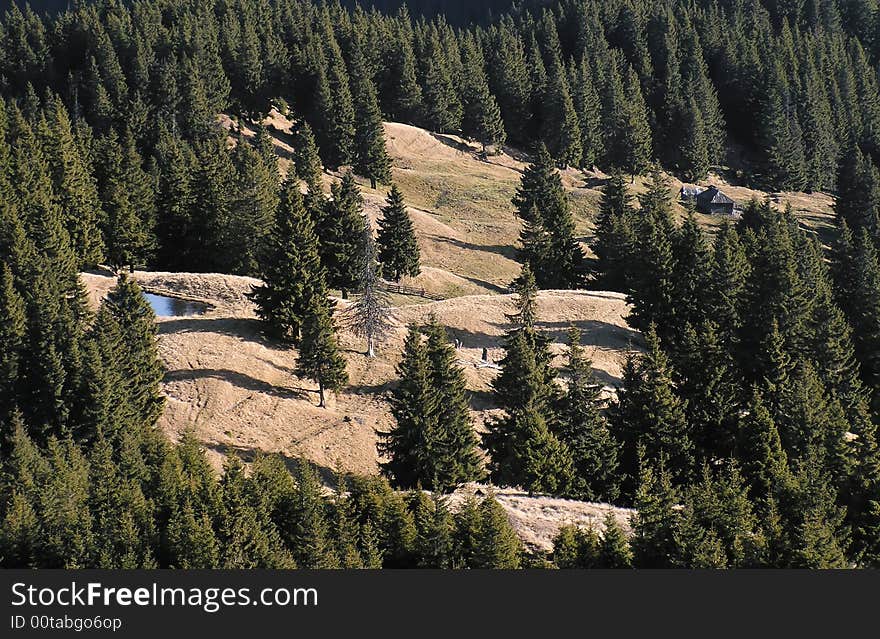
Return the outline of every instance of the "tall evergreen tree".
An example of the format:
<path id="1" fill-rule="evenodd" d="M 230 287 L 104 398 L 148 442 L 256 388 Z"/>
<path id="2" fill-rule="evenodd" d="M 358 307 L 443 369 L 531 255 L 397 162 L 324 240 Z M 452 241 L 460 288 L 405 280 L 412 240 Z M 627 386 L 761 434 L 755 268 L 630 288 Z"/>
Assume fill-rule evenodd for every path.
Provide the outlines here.
<path id="1" fill-rule="evenodd" d="M 560 403 L 558 437 L 571 451 L 575 473 L 571 494 L 589 501 L 615 501 L 618 491 L 617 463 L 618 446 L 611 435 L 603 412 L 604 402 L 601 396 L 602 388 L 593 374 L 590 360 L 585 357 L 580 343 L 581 335 L 579 328 L 570 328 L 568 335 L 569 346 L 566 370 L 568 381 L 567 391 Z"/>
<path id="2" fill-rule="evenodd" d="M 325 273 L 321 264 L 313 224 L 305 210 L 302 197 L 296 184 L 288 181 L 285 185 L 267 248 L 260 266 L 260 273 L 263 284 L 254 288 L 251 296 L 257 307 L 257 314 L 263 322 L 268 333 L 285 344 L 299 344 L 305 319 L 314 300 L 326 297 Z"/>
<path id="3" fill-rule="evenodd" d="M 411 218 L 406 210 L 402 192 L 393 184 L 386 201 L 386 205 L 382 209 L 383 217 L 378 221 L 379 227 L 377 241 L 379 248 L 379 260 L 382 266 L 383 276 L 398 283 L 403 276 L 415 277 L 420 271 L 420 255 Z"/>
<path id="4" fill-rule="evenodd" d="M 351 172 L 343 174 L 342 180 L 331 185 L 332 196 L 322 220 L 317 224 L 316 233 L 319 239 L 319 251 L 323 265 L 327 274 L 327 283 L 329 287 L 341 289 L 343 299 L 347 299 L 348 291 L 357 289 L 366 258 L 363 231 L 364 225 L 363 198 Z"/>

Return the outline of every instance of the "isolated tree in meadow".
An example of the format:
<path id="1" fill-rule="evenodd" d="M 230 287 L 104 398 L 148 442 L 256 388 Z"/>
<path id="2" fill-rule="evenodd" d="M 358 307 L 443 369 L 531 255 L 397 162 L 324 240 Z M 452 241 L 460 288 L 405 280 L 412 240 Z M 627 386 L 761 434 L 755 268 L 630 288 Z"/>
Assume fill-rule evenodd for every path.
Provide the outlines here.
<path id="1" fill-rule="evenodd" d="M 378 222 L 379 228 L 377 240 L 379 248 L 379 259 L 384 277 L 397 282 L 404 276 L 414 277 L 420 273 L 420 253 L 411 218 L 407 212 L 402 192 L 393 184 L 386 201 L 386 205 L 382 209 L 382 217 Z"/>
<path id="2" fill-rule="evenodd" d="M 325 389 L 338 393 L 348 382 L 345 360 L 340 352 L 332 315 L 332 307 L 327 297 L 316 295 L 309 302 L 302 320 L 301 337 L 297 362 L 297 375 L 315 381 L 319 387 L 319 407 L 325 407 Z"/>
<path id="3" fill-rule="evenodd" d="M 363 243 L 365 247 L 365 257 L 360 279 L 359 296 L 346 312 L 349 324 L 354 334 L 367 340 L 366 356 L 371 358 L 375 356 L 375 344 L 383 340 L 390 328 L 390 303 L 388 294 L 383 290 L 379 275 L 379 268 L 376 245 L 368 219 L 364 218 Z"/>

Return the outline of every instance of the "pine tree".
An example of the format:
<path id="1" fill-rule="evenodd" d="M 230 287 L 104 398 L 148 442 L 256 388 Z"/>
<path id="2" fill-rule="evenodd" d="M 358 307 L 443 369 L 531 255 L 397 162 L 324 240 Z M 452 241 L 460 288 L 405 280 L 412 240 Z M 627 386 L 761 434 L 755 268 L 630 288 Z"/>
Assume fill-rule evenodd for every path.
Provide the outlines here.
<path id="1" fill-rule="evenodd" d="M 632 67 L 628 68 L 624 79 L 616 69 L 612 67 L 609 71 L 610 75 L 605 91 L 605 102 L 603 110 L 603 126 L 605 142 L 606 164 L 634 176 L 640 174 L 646 169 L 651 158 L 651 136 L 644 99 L 642 95 L 637 74 Z"/>
<path id="2" fill-rule="evenodd" d="M 742 300 L 749 268 L 746 255 L 736 230 L 733 226 L 725 222 L 719 229 L 714 240 L 705 293 L 710 316 L 716 322 L 721 340 L 728 350 L 733 352 L 742 322 Z"/>
<path id="3" fill-rule="evenodd" d="M 670 195 L 667 182 L 656 166 L 648 190 L 640 199 L 642 213 L 637 232 L 638 259 L 633 276 L 632 290 L 628 297 L 632 310 L 628 323 L 644 331 L 651 323 L 655 323 L 660 335 L 668 338 L 678 322 L 678 310 L 675 298 L 675 258 L 673 246 L 674 234 L 674 224 L 672 220 Z"/>
<path id="4" fill-rule="evenodd" d="M 708 133 L 701 114 L 694 98 L 689 98 L 684 113 L 684 124 L 681 137 L 685 140 L 681 155 L 680 168 L 686 180 L 693 182 L 697 182 L 706 178 L 710 163 Z"/>
<path id="5" fill-rule="evenodd" d="M 797 116 L 794 101 L 786 82 L 779 62 L 772 66 L 767 85 L 768 90 L 763 112 L 762 134 L 764 148 L 766 155 L 766 183 L 772 188 L 778 190 L 802 190 L 806 183 L 806 166 L 801 128 Z"/>
<path id="6" fill-rule="evenodd" d="M 462 133 L 467 138 L 473 139 L 480 143 L 485 154 L 487 147 L 498 147 L 506 141 L 506 136 L 501 111 L 494 96 L 491 92 L 484 68 L 484 60 L 482 54 L 470 39 L 466 39 L 462 44 L 463 56 L 464 84 L 462 88 L 463 115 L 462 122 Z"/>
<path id="7" fill-rule="evenodd" d="M 477 437 L 473 427 L 464 371 L 457 363 L 457 353 L 449 343 L 446 330 L 432 317 L 424 329 L 427 339 L 427 355 L 430 365 L 430 382 L 437 396 L 438 430 L 438 444 L 435 454 L 435 463 L 438 467 L 435 473 L 433 489 L 438 490 L 450 490 L 467 481 L 476 481 L 483 478 L 482 462 L 477 447 Z"/>
<path id="8" fill-rule="evenodd" d="M 6 430 L 11 426 L 17 403 L 20 365 L 22 365 L 22 351 L 26 344 L 27 324 L 24 301 L 15 288 L 13 274 L 7 263 L 0 263 L 0 422 L 3 426 L 3 432 L 0 432 L 0 449 L 6 450 L 6 445 L 11 439 L 13 433 Z"/>
<path id="9" fill-rule="evenodd" d="M 663 458 L 671 478 L 678 483 L 687 483 L 693 468 L 693 445 L 683 403 L 676 394 L 668 359 L 661 349 L 656 332 L 651 325 L 645 335 L 647 350 L 643 355 L 631 357 L 626 364 L 623 375 L 623 386 L 618 393 L 618 404 L 615 409 L 613 435 L 624 443 L 622 470 L 634 478 L 636 470 L 635 452 L 643 446 L 647 461 L 654 463 Z M 635 492 L 631 482 L 629 488 Z"/>
<path id="10" fill-rule="evenodd" d="M 157 266 L 173 271 L 189 271 L 195 264 L 192 255 L 199 252 L 191 244 L 201 238 L 194 238 L 191 229 L 197 225 L 193 217 L 195 205 L 194 176 L 196 160 L 191 148 L 178 138 L 166 133 L 160 133 L 157 148 L 157 164 L 159 173 L 157 196 Z"/>
<path id="11" fill-rule="evenodd" d="M 418 532 L 415 544 L 419 558 L 419 568 L 451 568 L 453 560 L 453 544 L 454 522 L 444 498 L 435 493 L 430 500 L 426 497 L 424 493 L 419 491 L 416 494 L 426 506 L 416 513 L 415 518 Z"/>
<path id="12" fill-rule="evenodd" d="M 862 229 L 866 229 L 876 244 L 880 238 L 880 175 L 876 167 L 857 145 L 851 144 L 842 155 L 837 174 L 837 194 L 834 204 L 835 213 L 839 220 L 843 220 L 857 237 Z"/>
<path id="13" fill-rule="evenodd" d="M 106 303 L 119 331 L 119 339 L 115 362 L 124 385 L 126 402 L 134 412 L 135 419 L 141 424 L 151 428 L 158 419 L 164 406 L 164 399 L 159 390 L 164 374 L 164 368 L 158 356 L 157 330 L 154 313 L 138 285 L 124 274 L 119 279 L 115 288 L 108 294 Z"/>
<path id="14" fill-rule="evenodd" d="M 334 568 L 338 566 L 338 558 L 333 547 L 330 525 L 327 518 L 321 483 L 315 468 L 311 463 L 305 460 L 300 460 L 295 473 L 296 487 L 292 495 L 290 518 L 286 523 L 289 528 L 287 535 L 287 543 L 299 568 L 314 569 Z"/>
<path id="15" fill-rule="evenodd" d="M 107 240 L 107 257 L 111 265 L 117 268 L 127 266 L 133 271 L 135 264 L 143 264 L 149 239 L 147 229 L 135 206 L 127 179 L 125 159 L 121 151 L 121 145 L 115 133 L 111 132 L 100 144 L 99 175 L 99 184 L 101 188 L 101 197 L 106 215 L 104 235 Z"/>
<path id="16" fill-rule="evenodd" d="M 411 34 L 405 29 L 396 25 L 385 48 L 384 81 L 380 93 L 383 97 L 383 110 L 392 121 L 414 123 L 419 120 L 422 107 L 422 92 L 417 80 Z"/>
<path id="17" fill-rule="evenodd" d="M 615 501 L 618 492 L 617 469 L 617 444 L 611 436 L 605 418 L 602 413 L 604 401 L 601 397 L 602 388 L 593 374 L 590 360 L 585 357 L 580 343 L 581 333 L 579 329 L 571 327 L 568 334 L 569 347 L 566 371 L 568 378 L 568 389 L 560 404 L 558 437 L 571 451 L 575 475 L 571 494 L 586 501 Z"/>
<path id="18" fill-rule="evenodd" d="M 295 133 L 296 141 L 294 155 L 294 163 L 297 176 L 305 182 L 308 187 L 310 194 L 321 192 L 323 171 L 317 145 L 311 128 L 306 120 L 297 124 Z"/>
<path id="19" fill-rule="evenodd" d="M 556 54 L 552 54 L 548 68 L 547 89 L 543 102 L 541 139 L 559 167 L 580 166 L 582 157 L 581 134 L 580 125 L 571 96 L 563 64 Z"/>
<path id="20" fill-rule="evenodd" d="M 365 68 L 360 53 L 360 45 L 356 44 L 351 62 L 352 78 L 352 91 L 355 106 L 354 171 L 370 180 L 371 188 L 376 189 L 378 183 L 388 184 L 391 180 L 391 161 L 387 153 L 384 128 L 376 94 L 376 89 Z"/>
<path id="21" fill-rule="evenodd" d="M 678 306 L 676 310 L 679 317 L 695 326 L 703 324 L 708 318 L 705 291 L 707 287 L 710 269 L 708 249 L 705 238 L 692 210 L 688 210 L 687 216 L 673 237 L 674 273 L 674 295 Z"/>
<path id="22" fill-rule="evenodd" d="M 474 564 L 474 568 L 495 569 L 514 569 L 520 567 L 522 559 L 522 544 L 510 524 L 505 511 L 493 495 L 488 495 L 478 507 L 480 519 L 480 534 Z"/>
<path id="23" fill-rule="evenodd" d="M 264 323 L 266 331 L 275 338 L 286 344 L 299 344 L 304 322 L 313 300 L 326 297 L 326 287 L 313 225 L 304 208 L 302 197 L 296 184 L 288 181 L 285 185 L 273 228 L 269 237 L 268 246 L 260 266 L 262 285 L 254 288 L 251 295 L 257 307 L 257 314 Z"/>
<path id="24" fill-rule="evenodd" d="M 404 344 L 403 356 L 396 369 L 400 382 L 391 397 L 391 408 L 396 424 L 380 443 L 379 452 L 388 457 L 388 461 L 382 464 L 383 473 L 397 486 L 411 488 L 419 485 L 428 488 L 438 479 L 434 463 L 438 424 L 438 394 L 433 386 L 427 348 L 419 327 L 411 325 Z"/>
<path id="25" fill-rule="evenodd" d="M 847 284 L 851 287 L 850 315 L 849 319 L 853 328 L 853 336 L 856 355 L 860 362 L 863 379 L 869 388 L 876 389 L 880 383 L 880 322 L 880 298 L 877 293 L 880 289 L 880 264 L 873 244 L 866 229 L 857 237 L 850 266 L 854 279 Z"/>
<path id="26" fill-rule="evenodd" d="M 628 291 L 632 281 L 632 266 L 637 236 L 633 227 L 634 213 L 631 202 L 632 197 L 628 190 L 622 173 L 616 171 L 604 186 L 600 200 L 595 233 L 591 248 L 597 257 L 595 271 L 598 288 L 605 290 Z"/>
<path id="27" fill-rule="evenodd" d="M 595 167 L 604 153 L 604 140 L 602 134 L 601 111 L 601 104 L 595 81 L 588 59 L 585 55 L 577 66 L 576 75 L 576 81 L 572 87 L 574 105 L 578 115 L 581 134 L 581 147 L 582 151 L 581 166 L 588 168 Z"/>
<path id="28" fill-rule="evenodd" d="M 306 304 L 305 313 L 302 320 L 301 337 L 297 362 L 297 375 L 315 381 L 319 387 L 319 407 L 325 407 L 325 389 L 338 393 L 348 382 L 345 360 L 340 353 L 330 304 L 326 296 L 314 295 Z"/>
<path id="29" fill-rule="evenodd" d="M 348 291 L 356 289 L 366 260 L 363 231 L 364 225 L 363 198 L 351 172 L 346 172 L 341 181 L 332 185 L 332 199 L 328 204 L 322 220 L 317 224 L 316 233 L 319 238 L 319 248 L 322 264 L 327 274 L 327 283 L 329 287 L 341 289 L 343 299 L 347 299 Z"/>
<path id="30" fill-rule="evenodd" d="M 50 134 L 45 141 L 48 157 L 52 172 L 54 192 L 64 216 L 64 222 L 80 266 L 96 266 L 103 257 L 103 242 L 100 232 L 99 223 L 102 213 L 96 184 L 91 172 L 91 168 L 79 149 L 65 108 L 59 100 L 53 100 L 48 128 Z"/>
<path id="31" fill-rule="evenodd" d="M 446 59 L 441 49 L 436 35 L 429 37 L 428 45 L 424 53 L 423 90 L 422 94 L 424 107 L 423 120 L 425 127 L 432 131 L 443 133 L 455 131 L 460 127 L 462 107 L 452 83 Z"/>
<path id="32" fill-rule="evenodd" d="M 212 524 L 206 513 L 197 516 L 191 504 L 185 504 L 182 508 L 174 513 L 167 526 L 167 542 L 169 549 L 169 565 L 174 568 L 185 569 L 215 569 L 219 567 L 220 561 L 220 553 L 219 542 L 213 529 Z"/>
<path id="33" fill-rule="evenodd" d="M 630 543 L 614 515 L 609 512 L 604 519 L 604 529 L 600 541 L 598 558 L 599 566 L 603 568 L 632 568 L 633 556 Z"/>
<path id="34" fill-rule="evenodd" d="M 547 418 L 554 395 L 552 378 L 548 379 L 542 362 L 538 362 L 530 329 L 513 330 L 505 342 L 506 353 L 502 363 L 502 372 L 493 384 L 497 403 L 504 408 L 504 416 L 492 420 L 482 441 L 490 456 L 490 471 L 492 480 L 502 485 L 520 485 L 532 492 L 562 493 L 568 490 L 573 471 L 570 452 L 548 428 Z"/>
<path id="35" fill-rule="evenodd" d="M 551 288 L 568 289 L 581 287 L 585 270 L 583 251 L 574 236 L 574 223 L 560 177 L 546 148 L 541 143 L 534 162 L 527 167 L 522 176 L 520 185 L 512 201 L 517 210 L 517 216 L 525 223 L 531 224 L 547 236 L 542 253 L 529 256 L 530 266 L 535 275 L 539 288 Z M 535 210 L 541 219 L 534 219 Z"/>
<path id="36" fill-rule="evenodd" d="M 277 161 L 274 154 L 269 158 L 240 140 L 233 154 L 233 159 L 237 174 L 235 195 L 231 205 L 231 214 L 228 245 L 233 249 L 235 257 L 229 260 L 231 272 L 252 275 L 258 273 L 259 254 L 262 250 L 272 226 L 274 216 L 279 204 L 279 177 Z"/>
<path id="37" fill-rule="evenodd" d="M 678 494 L 672 483 L 672 479 L 662 460 L 656 468 L 642 459 L 639 471 L 639 483 L 634 502 L 636 513 L 631 520 L 633 535 L 631 542 L 634 566 L 638 568 L 668 568 L 673 566 L 678 555 L 677 535 L 681 524 L 681 514 L 676 508 L 678 501 Z"/>
<path id="38" fill-rule="evenodd" d="M 378 221 L 379 227 L 377 241 L 379 248 L 379 262 L 381 263 L 383 276 L 398 283 L 403 276 L 416 277 L 420 271 L 420 256 L 412 221 L 406 210 L 402 192 L 393 184 L 386 201 L 386 205 L 382 209 L 383 217 Z"/>

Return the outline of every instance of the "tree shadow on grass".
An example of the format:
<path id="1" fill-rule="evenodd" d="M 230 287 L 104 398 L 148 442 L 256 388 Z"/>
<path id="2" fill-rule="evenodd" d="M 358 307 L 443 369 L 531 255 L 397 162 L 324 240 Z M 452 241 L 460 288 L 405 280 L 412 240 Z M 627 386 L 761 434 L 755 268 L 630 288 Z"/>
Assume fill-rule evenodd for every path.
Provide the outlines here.
<path id="1" fill-rule="evenodd" d="M 224 317 L 212 318 L 187 317 L 183 318 L 161 320 L 157 324 L 158 335 L 188 333 L 217 333 L 231 336 L 269 346 L 274 346 L 262 333 L 262 321 L 252 318 L 234 318 Z"/>
<path id="2" fill-rule="evenodd" d="M 166 372 L 164 379 L 166 383 L 177 381 L 193 381 L 199 379 L 211 378 L 221 380 L 243 389 L 287 399 L 303 399 L 315 391 L 311 389 L 276 386 L 262 380 L 234 371 L 226 369 L 179 369 Z"/>

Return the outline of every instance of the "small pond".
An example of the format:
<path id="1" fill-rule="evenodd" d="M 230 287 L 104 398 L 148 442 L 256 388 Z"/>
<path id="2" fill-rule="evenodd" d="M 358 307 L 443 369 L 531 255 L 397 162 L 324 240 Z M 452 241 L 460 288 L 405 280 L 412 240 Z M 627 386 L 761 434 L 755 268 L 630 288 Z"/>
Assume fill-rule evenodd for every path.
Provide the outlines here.
<path id="1" fill-rule="evenodd" d="M 211 309 L 209 305 L 201 302 L 182 299 L 174 297 L 150 293 L 143 293 L 156 315 L 162 317 L 173 317 L 202 315 Z"/>

